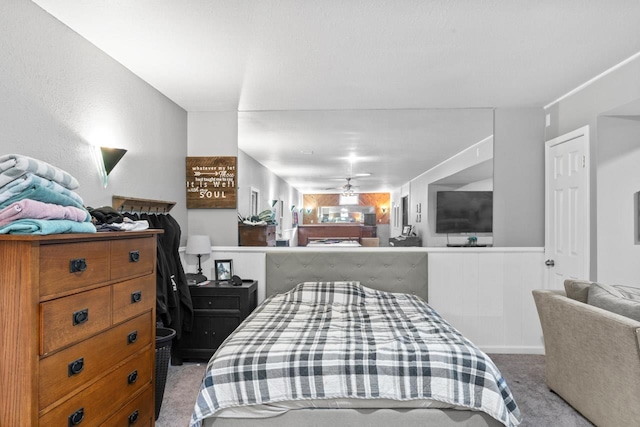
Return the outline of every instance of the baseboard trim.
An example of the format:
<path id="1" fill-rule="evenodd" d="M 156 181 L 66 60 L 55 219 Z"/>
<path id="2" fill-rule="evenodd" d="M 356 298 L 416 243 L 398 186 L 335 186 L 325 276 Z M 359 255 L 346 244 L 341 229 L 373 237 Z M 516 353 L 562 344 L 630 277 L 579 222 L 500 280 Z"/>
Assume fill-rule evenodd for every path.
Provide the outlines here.
<path id="1" fill-rule="evenodd" d="M 501 354 L 538 354 L 545 355 L 544 346 L 488 346 L 478 345 L 482 351 L 486 353 Z"/>

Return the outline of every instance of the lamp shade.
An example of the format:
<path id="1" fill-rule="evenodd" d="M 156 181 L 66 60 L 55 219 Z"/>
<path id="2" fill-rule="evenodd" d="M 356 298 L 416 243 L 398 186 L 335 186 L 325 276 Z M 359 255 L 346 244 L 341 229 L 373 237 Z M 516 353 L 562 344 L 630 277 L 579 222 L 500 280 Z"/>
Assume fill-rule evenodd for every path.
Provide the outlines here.
<path id="1" fill-rule="evenodd" d="M 109 175 L 115 166 L 121 159 L 128 150 L 123 149 L 103 147 L 100 147 L 106 175 Z"/>
<path id="2" fill-rule="evenodd" d="M 211 243 L 210 239 L 208 235 L 190 235 L 187 240 L 187 244 L 185 252 L 187 254 L 196 254 L 194 255 L 203 254 L 207 254 L 211 253 Z"/>

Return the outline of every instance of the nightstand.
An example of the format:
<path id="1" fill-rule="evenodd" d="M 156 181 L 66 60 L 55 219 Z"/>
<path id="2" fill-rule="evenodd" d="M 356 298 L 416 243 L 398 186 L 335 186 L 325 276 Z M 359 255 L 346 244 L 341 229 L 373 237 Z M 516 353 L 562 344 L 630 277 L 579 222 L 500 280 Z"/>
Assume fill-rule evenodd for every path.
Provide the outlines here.
<path id="1" fill-rule="evenodd" d="M 244 280 L 241 286 L 234 286 L 230 283 L 212 281 L 205 286 L 189 286 L 194 312 L 193 324 L 191 333 L 185 333 L 172 353 L 172 365 L 181 365 L 184 360 L 201 360 L 208 361 L 222 343 L 257 306 L 257 281 L 251 280 Z"/>

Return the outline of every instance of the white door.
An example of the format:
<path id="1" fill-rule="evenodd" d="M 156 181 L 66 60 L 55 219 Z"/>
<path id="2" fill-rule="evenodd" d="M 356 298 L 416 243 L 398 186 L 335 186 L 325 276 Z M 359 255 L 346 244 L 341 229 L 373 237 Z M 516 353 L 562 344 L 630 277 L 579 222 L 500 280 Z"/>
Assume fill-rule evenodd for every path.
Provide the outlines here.
<path id="1" fill-rule="evenodd" d="M 546 158 L 546 181 L 545 196 L 546 200 L 545 219 L 545 253 L 547 273 L 547 289 L 564 289 L 564 280 L 568 278 L 589 280 L 590 247 L 589 228 L 590 224 L 589 203 L 589 128 L 587 126 L 546 142 L 545 148 Z"/>

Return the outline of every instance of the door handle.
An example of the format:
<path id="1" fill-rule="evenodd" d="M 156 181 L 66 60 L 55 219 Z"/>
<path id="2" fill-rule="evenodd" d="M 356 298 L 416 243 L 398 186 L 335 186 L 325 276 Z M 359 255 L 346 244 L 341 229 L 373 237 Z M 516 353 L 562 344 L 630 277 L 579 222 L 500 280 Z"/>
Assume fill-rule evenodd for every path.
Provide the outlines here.
<path id="1" fill-rule="evenodd" d="M 555 264 L 554 260 L 550 259 L 549 259 L 545 261 L 545 265 L 551 267 L 555 266 Z"/>

